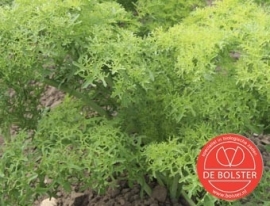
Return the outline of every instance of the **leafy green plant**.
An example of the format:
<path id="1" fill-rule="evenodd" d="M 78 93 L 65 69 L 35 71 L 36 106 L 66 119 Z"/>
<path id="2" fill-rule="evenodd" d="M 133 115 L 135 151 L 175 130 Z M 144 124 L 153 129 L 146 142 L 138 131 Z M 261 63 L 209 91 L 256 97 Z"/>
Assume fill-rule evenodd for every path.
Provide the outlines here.
<path id="1" fill-rule="evenodd" d="M 249 197 L 249 202 L 256 204 L 259 204 L 266 205 L 270 204 L 270 196 L 268 192 L 265 191 L 269 191 L 270 188 L 268 183 L 270 179 L 270 173 L 269 169 L 264 172 L 264 173 L 261 181 L 259 185 L 251 195 L 250 199 Z"/>
<path id="2" fill-rule="evenodd" d="M 39 101 L 44 84 L 58 87 L 62 90 L 82 99 L 101 115 L 108 115 L 101 106 L 90 99 L 93 98 L 105 101 L 107 93 L 110 94 L 110 90 L 104 90 L 105 79 L 110 82 L 107 72 L 111 59 L 106 52 L 103 56 L 95 56 L 95 52 L 99 54 L 105 51 L 111 51 L 108 47 L 113 46 L 104 44 L 100 48 L 100 52 L 96 50 L 101 43 L 109 41 L 109 39 L 115 39 L 115 45 L 121 38 L 117 40 L 118 33 L 117 28 L 118 26 L 119 32 L 129 25 L 132 25 L 132 21 L 127 12 L 118 4 L 113 2 L 101 3 L 94 1 L 63 1 L 65 2 L 53 1 L 47 3 L 43 1 L 29 1 L 17 0 L 15 5 L 9 9 L 0 8 L 2 20 L 1 23 L 1 51 L 3 54 L 0 59 L 1 65 L 1 94 L 3 97 L 1 115 L 9 118 L 10 122 L 15 123 L 24 128 L 29 127 L 34 130 L 36 124 L 33 123 L 40 117 L 39 105 Z M 87 98 L 89 88 L 86 89 L 93 81 L 98 88 L 98 91 Z M 13 96 L 14 100 L 10 101 L 9 93 L 6 89 L 11 89 L 17 94 Z M 81 68 L 91 67 L 96 68 L 89 71 Z M 91 73 L 91 75 L 85 76 L 86 72 Z M 98 81 L 103 79 L 102 84 Z M 129 34 L 126 32 L 127 39 Z M 80 76 L 87 77 L 82 79 Z"/>
<path id="3" fill-rule="evenodd" d="M 133 12 L 135 11 L 135 5 L 137 1 L 138 0 L 113 0 L 116 2 L 122 5 L 125 9 L 125 10 Z M 112 0 L 100 0 L 102 2 L 106 2 L 106 1 L 108 2 Z"/>
<path id="4" fill-rule="evenodd" d="M 200 149 L 199 145 L 203 145 L 208 137 L 212 135 L 211 130 L 207 125 L 202 125 L 197 129 L 197 133 L 193 131 L 188 127 L 182 136 L 177 138 L 175 137 L 171 138 L 166 142 L 156 143 L 152 143 L 146 146 L 143 154 L 145 157 L 147 165 L 147 168 L 152 177 L 156 178 L 160 184 L 168 188 L 171 199 L 175 200 L 179 199 L 180 195 L 184 196 L 188 202 L 192 205 L 197 205 L 192 201 L 192 197 L 199 193 L 202 189 L 198 179 L 196 175 L 196 160 Z"/>
<path id="5" fill-rule="evenodd" d="M 115 186 L 115 180 L 124 176 L 131 185 L 137 181 L 149 195 L 151 191 L 143 176 L 149 176 L 168 188 L 171 198 L 176 200 L 181 194 L 193 205 L 230 204 L 215 199 L 205 192 L 198 181 L 195 168 L 196 158 L 201 148 L 209 139 L 218 134 L 230 132 L 246 134 L 252 132 L 260 132 L 269 128 L 270 97 L 269 80 L 269 43 L 270 17 L 266 9 L 251 2 L 245 2 L 234 0 L 217 1 L 214 6 L 200 9 L 190 13 L 189 4 L 179 4 L 183 11 L 174 9 L 175 2 L 171 0 L 169 4 L 137 1 L 137 13 L 128 11 L 120 4 L 114 1 L 78 0 L 51 1 L 47 2 L 39 0 L 18 0 L 10 7 L 0 7 L 0 97 L 0 125 L 7 143 L 2 147 L 0 200 L 2 205 L 29 205 L 36 196 L 46 193 L 52 195 L 62 186 L 68 192 L 72 184 L 81 183 L 81 189 L 89 187 L 103 193 L 107 187 Z M 40 99 L 47 85 L 56 87 L 68 95 L 62 104 L 50 112 L 46 112 L 40 103 Z M 14 137 L 9 135 L 9 128 L 14 125 L 22 130 Z M 140 31 L 143 27 L 147 28 L 148 36 L 141 35 Z M 257 198 L 265 199 L 262 193 L 257 192 Z M 43 183 L 46 178 L 52 179 L 51 183 Z M 144 17 L 146 22 L 141 21 Z"/>
<path id="6" fill-rule="evenodd" d="M 43 177 L 35 169 L 35 163 L 39 157 L 37 153 L 33 151 L 31 154 L 26 152 L 33 150 L 33 145 L 29 139 L 29 135 L 25 132 L 22 131 L 13 139 L 5 143 L 5 148 L 0 147 L 5 152 L 1 155 L 0 174 L 1 179 L 0 184 L 2 189 L 0 190 L 1 196 L 0 201 L 1 205 L 13 206 L 14 205 L 27 205 L 24 203 L 29 203 L 33 202 L 33 198 L 27 199 L 35 193 L 35 189 L 32 185 L 32 181 Z"/>
<path id="7" fill-rule="evenodd" d="M 38 125 L 38 130 L 32 139 L 28 138 L 26 132 L 21 132 L 13 139 L 6 144 L 3 148 L 5 152 L 1 159 L 1 193 L 3 196 L 1 199 L 3 205 L 26 205 L 30 203 L 36 195 L 47 193 L 54 196 L 60 187 L 70 192 L 72 185 L 79 182 L 81 189 L 90 187 L 102 194 L 108 186 L 115 186 L 116 182 L 116 177 L 125 174 L 131 184 L 144 176 L 143 170 L 138 159 L 140 150 L 140 139 L 138 136 L 136 139 L 128 137 L 117 128 L 117 121 L 109 121 L 99 117 L 85 118 L 86 113 L 81 102 L 66 98 L 66 100 L 58 107 L 42 118 Z M 46 178 L 52 181 L 49 183 L 45 182 Z M 22 178 L 18 179 L 21 174 Z"/>
<path id="8" fill-rule="evenodd" d="M 268 0 L 255 0 L 253 1 L 262 6 L 264 6 L 269 5 L 270 3 L 270 1 Z"/>
<path id="9" fill-rule="evenodd" d="M 152 31 L 158 27 L 162 27 L 166 29 L 180 22 L 184 18 L 186 17 L 193 11 L 198 7 L 201 7 L 207 4 L 203 1 L 194 0 L 190 1 L 172 0 L 165 1 L 157 0 L 159 1 L 149 0 L 139 0 L 136 2 L 136 6 L 138 17 L 142 23 L 141 33 L 146 34 Z"/>
<path id="10" fill-rule="evenodd" d="M 3 0 L 0 2 L 0 6 L 4 6 L 11 5 L 13 1 L 14 0 Z"/>

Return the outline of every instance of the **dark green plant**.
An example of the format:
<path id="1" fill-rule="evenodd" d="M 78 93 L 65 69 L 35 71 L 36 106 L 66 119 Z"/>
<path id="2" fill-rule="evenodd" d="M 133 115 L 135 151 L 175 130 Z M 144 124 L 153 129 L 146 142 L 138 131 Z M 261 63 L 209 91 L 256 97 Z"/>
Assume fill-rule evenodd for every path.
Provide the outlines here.
<path id="1" fill-rule="evenodd" d="M 8 6 L 12 5 L 12 4 L 14 0 L 1 0 L 0 5 L 1 6 Z"/>
<path id="2" fill-rule="evenodd" d="M 192 11 L 196 10 L 196 8 L 205 6 L 207 2 L 198 0 L 187 1 L 181 0 L 170 0 L 166 1 L 158 0 L 159 1 L 153 0 L 138 0 L 136 3 L 136 8 L 138 17 L 142 25 L 140 30 L 140 34 L 147 34 L 157 28 L 162 27 L 163 29 L 167 29 L 172 26 L 181 22 L 181 20 L 189 15 Z"/>
<path id="3" fill-rule="evenodd" d="M 254 0 L 255 3 L 259 4 L 259 5 L 264 7 L 265 6 L 269 6 L 270 2 L 269 0 Z"/>

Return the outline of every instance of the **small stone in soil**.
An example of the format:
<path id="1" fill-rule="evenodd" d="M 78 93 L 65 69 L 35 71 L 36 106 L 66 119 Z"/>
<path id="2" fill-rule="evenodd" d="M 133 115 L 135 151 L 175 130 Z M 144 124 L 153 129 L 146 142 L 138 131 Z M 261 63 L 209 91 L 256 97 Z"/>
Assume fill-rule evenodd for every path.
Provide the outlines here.
<path id="1" fill-rule="evenodd" d="M 160 202 L 165 202 L 165 201 L 167 197 L 167 192 L 166 188 L 160 185 L 158 185 L 153 189 L 152 196 L 151 194 L 152 198 L 153 198 L 159 201 Z"/>
<path id="2" fill-rule="evenodd" d="M 120 205 L 125 205 L 126 201 L 125 200 L 122 196 L 121 199 L 120 197 L 118 201 Z"/>
<path id="3" fill-rule="evenodd" d="M 126 193 L 130 191 L 130 189 L 128 188 L 126 188 L 122 190 L 122 193 Z"/>
<path id="4" fill-rule="evenodd" d="M 113 198 L 120 194 L 121 190 L 120 192 L 120 189 L 116 188 L 112 189 L 110 192 L 111 194 L 109 195 Z"/>
<path id="5" fill-rule="evenodd" d="M 158 203 L 153 199 L 152 198 L 144 200 L 144 205 L 148 206 L 154 203 Z"/>
<path id="6" fill-rule="evenodd" d="M 130 201 L 134 201 L 141 198 L 140 197 L 138 194 L 136 194 L 130 197 Z"/>
<path id="7" fill-rule="evenodd" d="M 50 198 L 52 199 L 48 198 L 46 199 L 45 199 L 41 202 L 40 206 L 56 206 L 57 204 L 57 202 L 55 198 Z"/>

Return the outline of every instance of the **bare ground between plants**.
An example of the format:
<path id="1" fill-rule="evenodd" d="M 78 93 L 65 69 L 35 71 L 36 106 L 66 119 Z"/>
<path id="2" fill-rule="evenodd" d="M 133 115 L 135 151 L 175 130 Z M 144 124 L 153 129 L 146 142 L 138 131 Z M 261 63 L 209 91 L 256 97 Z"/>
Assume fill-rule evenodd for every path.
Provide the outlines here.
<path id="1" fill-rule="evenodd" d="M 70 194 L 65 194 L 57 200 L 57 205 L 60 206 L 173 206 L 188 206 L 183 199 L 179 199 L 179 201 L 175 202 L 171 201 L 169 197 L 167 196 L 167 192 L 165 188 L 156 184 L 157 183 L 153 182 L 149 186 L 153 188 L 153 192 L 151 197 L 144 195 L 142 199 L 140 196 L 140 186 L 136 185 L 131 188 L 128 187 L 127 182 L 121 181 L 118 188 L 110 189 L 107 191 L 105 195 L 97 195 L 97 193 L 91 191 L 87 191 L 83 193 L 79 193 L 73 192 Z"/>

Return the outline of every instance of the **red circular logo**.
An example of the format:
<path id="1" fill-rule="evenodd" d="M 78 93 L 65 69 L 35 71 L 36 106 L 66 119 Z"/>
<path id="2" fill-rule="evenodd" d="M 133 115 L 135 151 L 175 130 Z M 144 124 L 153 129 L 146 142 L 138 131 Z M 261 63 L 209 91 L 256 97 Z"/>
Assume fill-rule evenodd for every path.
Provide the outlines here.
<path id="1" fill-rule="evenodd" d="M 209 141 L 203 148 L 198 156 L 197 167 L 197 171 L 200 181 L 206 190 L 207 191 L 214 196 L 220 199 L 227 200 L 236 200 L 244 197 L 251 193 L 256 187 L 261 179 L 263 172 L 263 160 L 260 152 L 254 143 L 248 139 L 240 135 L 234 134 L 224 134 L 216 137 Z"/>

